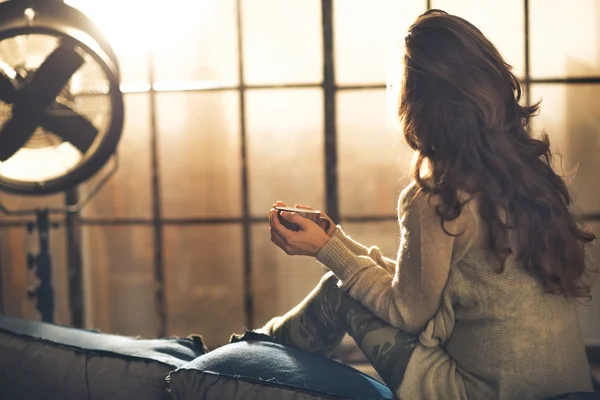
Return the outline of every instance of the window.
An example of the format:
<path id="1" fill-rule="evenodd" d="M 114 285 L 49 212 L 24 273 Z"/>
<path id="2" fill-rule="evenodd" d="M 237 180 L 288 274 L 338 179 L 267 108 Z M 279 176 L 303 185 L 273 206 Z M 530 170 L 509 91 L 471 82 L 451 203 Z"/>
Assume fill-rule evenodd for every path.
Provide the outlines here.
<path id="1" fill-rule="evenodd" d="M 275 200 L 314 205 L 339 218 L 348 232 L 368 245 L 379 244 L 392 258 L 397 250 L 396 198 L 409 179 L 410 156 L 395 120 L 395 100 L 386 89 L 386 83 L 398 75 L 405 31 L 418 15 L 433 6 L 462 16 L 479 27 L 496 45 L 524 83 L 531 102 L 542 99 L 541 115 L 533 120 L 533 132 L 547 131 L 562 156 L 564 170 L 579 169 L 572 183 L 583 218 L 598 231 L 600 200 L 597 178 L 600 167 L 600 0 L 579 0 L 575 8 L 570 0 L 373 0 L 205 0 L 201 2 L 172 1 L 174 14 L 160 15 L 162 21 L 171 21 L 168 29 L 154 29 L 158 13 L 152 6 L 126 0 L 114 0 L 115 4 L 144 22 L 139 30 L 130 29 L 128 19 L 116 20 L 114 11 L 105 18 L 106 1 L 71 0 L 105 28 L 127 27 L 110 34 L 121 62 L 128 119 L 120 149 L 121 169 L 82 212 L 84 266 L 87 276 L 88 325 L 117 333 L 149 335 L 203 333 L 210 347 L 225 343 L 233 331 L 260 325 L 300 301 L 324 273 L 312 260 L 286 256 L 269 242 L 266 215 Z M 600 344 L 600 303 L 596 297 L 593 307 L 583 311 L 586 342 Z M 64 257 L 54 252 L 57 279 L 67 280 Z M 8 205 L 23 201 L 0 193 L 0 200 Z M 1 246 L 16 251 L 15 243 L 2 239 Z M 88 182 L 79 189 L 83 193 L 94 182 Z M 67 303 L 59 298 L 62 316 Z M 61 196 L 53 196 L 51 202 L 61 204 Z"/>

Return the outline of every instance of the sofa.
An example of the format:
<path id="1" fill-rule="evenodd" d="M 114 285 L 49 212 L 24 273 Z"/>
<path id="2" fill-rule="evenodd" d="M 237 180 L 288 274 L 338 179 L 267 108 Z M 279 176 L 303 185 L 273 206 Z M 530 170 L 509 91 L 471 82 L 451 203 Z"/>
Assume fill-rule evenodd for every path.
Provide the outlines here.
<path id="1" fill-rule="evenodd" d="M 57 325 L 0 316 L 0 399 L 14 400 L 97 399 L 123 400 L 202 399 L 320 400 L 347 399 L 394 399 L 393 393 L 387 387 L 366 374 L 341 363 L 282 346 L 266 336 L 248 332 L 237 338 L 230 344 L 208 352 L 200 337 L 154 339 L 150 340 L 109 334 Z"/>
<path id="2" fill-rule="evenodd" d="M 394 399 L 394 395 L 386 386 L 369 376 L 345 364 L 283 346 L 269 337 L 252 332 L 232 337 L 232 343 L 208 352 L 200 336 L 181 338 L 144 339 L 115 335 L 51 324 L 0 316 L 0 399 L 13 400 L 38 399 L 51 400 L 60 399 L 161 400 L 216 399 L 239 400 L 346 400 Z M 571 393 L 555 399 L 598 400 L 600 395 L 591 393 Z"/>

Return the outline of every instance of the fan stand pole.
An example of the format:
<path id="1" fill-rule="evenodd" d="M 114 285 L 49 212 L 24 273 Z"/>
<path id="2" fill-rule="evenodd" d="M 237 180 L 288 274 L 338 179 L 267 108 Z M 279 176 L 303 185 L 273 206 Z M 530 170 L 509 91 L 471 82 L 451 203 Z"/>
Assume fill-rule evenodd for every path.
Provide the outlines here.
<path id="1" fill-rule="evenodd" d="M 29 297 L 36 300 L 36 308 L 40 313 L 42 322 L 54 322 L 54 296 L 52 284 L 52 265 L 49 247 L 49 234 L 50 228 L 49 213 L 49 209 L 36 209 L 36 223 L 28 226 L 30 232 L 37 228 L 39 244 L 39 253 L 36 255 L 28 252 L 28 267 L 35 270 L 36 275 L 39 281 L 35 288 L 28 291 Z"/>
<path id="2" fill-rule="evenodd" d="M 39 312 L 43 322 L 54 322 L 54 291 L 52 285 L 52 265 L 49 244 L 49 234 L 50 228 L 59 226 L 56 224 L 50 224 L 49 215 L 53 213 L 71 214 L 80 212 L 110 179 L 117 171 L 119 166 L 118 155 L 114 154 L 112 166 L 100 180 L 83 196 L 74 204 L 59 208 L 25 209 L 9 210 L 0 202 L 0 214 L 4 214 L 8 216 L 26 216 L 35 214 L 36 221 L 27 224 L 28 233 L 32 233 L 36 228 L 38 232 L 39 248 L 39 253 L 36 255 L 28 251 L 28 268 L 35 271 L 38 281 L 36 285 L 27 292 L 28 298 L 36 300 L 36 307 Z M 0 285 L 0 292 L 2 288 Z"/>

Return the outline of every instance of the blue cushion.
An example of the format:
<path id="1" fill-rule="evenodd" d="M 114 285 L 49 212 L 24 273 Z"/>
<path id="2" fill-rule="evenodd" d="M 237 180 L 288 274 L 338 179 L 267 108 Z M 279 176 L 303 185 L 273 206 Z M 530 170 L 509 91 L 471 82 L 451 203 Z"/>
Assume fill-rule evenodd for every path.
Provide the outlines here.
<path id="1" fill-rule="evenodd" d="M 167 387 L 166 378 L 170 371 L 205 353 L 200 339 L 167 339 L 145 340 L 78 329 L 33 321 L 28 321 L 0 316 L 0 386 L 3 398 L 18 399 L 42 398 L 46 399 L 91 398 L 130 399 L 134 398 L 163 399 Z"/>
<path id="2" fill-rule="evenodd" d="M 352 399 L 395 399 L 394 395 L 387 387 L 371 377 L 351 367 L 338 362 L 281 345 L 266 336 L 248 332 L 241 341 L 224 346 L 208 353 L 179 368 L 170 374 L 170 390 L 174 399 L 215 399 L 219 398 L 238 399 L 305 399 L 339 398 Z"/>

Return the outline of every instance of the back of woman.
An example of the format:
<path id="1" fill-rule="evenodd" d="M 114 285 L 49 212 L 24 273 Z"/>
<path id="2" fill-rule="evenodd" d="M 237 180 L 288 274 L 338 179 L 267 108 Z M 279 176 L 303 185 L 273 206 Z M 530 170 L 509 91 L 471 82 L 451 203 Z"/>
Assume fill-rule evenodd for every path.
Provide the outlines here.
<path id="1" fill-rule="evenodd" d="M 416 151 L 413 196 L 436 197 L 436 212 L 443 227 L 455 221 L 462 221 L 469 238 L 463 254 L 451 267 L 439 309 L 420 336 L 423 347 L 413 355 L 434 370 L 441 368 L 446 372 L 436 375 L 453 375 L 461 378 L 447 383 L 448 387 L 457 386 L 451 392 L 474 398 L 546 398 L 566 392 L 591 390 L 590 376 L 576 310 L 577 300 L 584 300 L 590 294 L 585 259 L 585 245 L 595 237 L 578 225 L 572 210 L 571 195 L 563 179 L 555 172 L 548 137 L 543 133 L 538 139 L 527 132 L 527 124 L 540 105 L 522 106 L 520 82 L 495 48 L 479 30 L 467 21 L 439 10 L 431 10 L 416 20 L 406 38 L 405 74 L 400 109 L 407 143 Z M 425 375 L 425 381 L 435 379 L 435 372 L 411 371 L 409 366 L 403 386 L 410 393 L 409 375 Z M 447 232 L 458 238 L 466 232 Z"/>
<path id="2" fill-rule="evenodd" d="M 444 346 L 445 350 L 455 363 L 463 379 L 468 398 L 533 399 L 545 399 L 568 392 L 591 391 L 590 373 L 579 323 L 575 299 L 547 293 L 535 277 L 526 272 L 521 262 L 512 257 L 507 258 L 503 273 L 496 272 L 502 265 L 490 255 L 485 222 L 479 219 L 479 243 L 475 243 L 460 261 L 451 270 L 443 297 L 453 306 L 451 310 L 441 307 L 434 319 L 443 320 L 445 327 L 452 326 Z M 514 236 L 511 241 L 514 248 L 518 245 L 518 239 Z"/>

